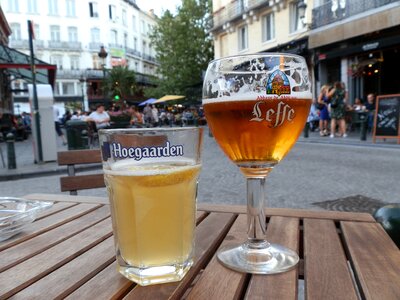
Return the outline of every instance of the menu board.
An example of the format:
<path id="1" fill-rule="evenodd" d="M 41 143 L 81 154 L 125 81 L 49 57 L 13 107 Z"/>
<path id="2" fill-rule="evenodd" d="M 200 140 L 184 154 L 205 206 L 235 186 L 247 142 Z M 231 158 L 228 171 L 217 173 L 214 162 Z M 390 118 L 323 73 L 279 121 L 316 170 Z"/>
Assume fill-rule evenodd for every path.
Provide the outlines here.
<path id="1" fill-rule="evenodd" d="M 385 139 L 390 138 L 397 138 L 400 144 L 400 94 L 395 94 L 393 95 L 386 95 L 378 96 L 377 98 L 375 114 L 374 122 L 373 139 L 374 143 L 376 138 L 381 138 Z"/>

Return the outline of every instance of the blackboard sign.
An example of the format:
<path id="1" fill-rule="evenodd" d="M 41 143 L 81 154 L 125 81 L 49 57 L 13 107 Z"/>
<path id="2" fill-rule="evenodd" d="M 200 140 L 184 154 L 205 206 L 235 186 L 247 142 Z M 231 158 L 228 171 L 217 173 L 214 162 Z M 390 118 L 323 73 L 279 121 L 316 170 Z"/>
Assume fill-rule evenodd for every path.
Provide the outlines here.
<path id="1" fill-rule="evenodd" d="M 394 138 L 398 139 L 398 143 L 400 143 L 400 94 L 396 94 L 392 95 L 383 95 L 377 97 L 375 115 L 374 121 L 373 142 L 377 138 L 384 138 L 382 139 Z"/>

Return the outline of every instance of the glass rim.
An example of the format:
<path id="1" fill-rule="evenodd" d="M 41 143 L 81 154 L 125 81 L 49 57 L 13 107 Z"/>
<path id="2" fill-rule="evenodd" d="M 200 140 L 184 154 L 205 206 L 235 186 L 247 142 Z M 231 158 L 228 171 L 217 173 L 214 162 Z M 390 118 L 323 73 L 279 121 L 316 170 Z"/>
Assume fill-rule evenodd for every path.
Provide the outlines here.
<path id="1" fill-rule="evenodd" d="M 209 63 L 210 64 L 215 62 L 238 58 L 249 58 L 254 57 L 252 58 L 263 57 L 282 57 L 280 56 L 291 57 L 296 58 L 304 60 L 305 63 L 306 61 L 305 57 L 296 54 L 280 52 L 257 52 L 259 53 L 244 54 L 240 54 L 222 57 L 211 60 Z"/>
<path id="2" fill-rule="evenodd" d="M 168 132 L 183 131 L 196 130 L 200 130 L 204 129 L 200 127 L 190 126 L 188 127 L 182 127 L 162 128 L 156 128 L 158 127 L 150 128 L 125 128 L 105 129 L 99 129 L 98 132 L 100 134 L 107 134 L 118 133 L 131 132 L 133 133 L 138 132 L 136 133 L 143 132 L 152 132 L 156 131 L 161 132 Z"/>

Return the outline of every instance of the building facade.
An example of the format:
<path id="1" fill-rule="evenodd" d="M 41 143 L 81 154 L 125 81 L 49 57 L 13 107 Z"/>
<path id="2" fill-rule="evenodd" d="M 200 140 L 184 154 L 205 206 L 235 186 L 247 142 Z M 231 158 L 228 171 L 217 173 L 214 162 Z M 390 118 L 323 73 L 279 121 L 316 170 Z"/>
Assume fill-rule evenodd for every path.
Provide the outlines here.
<path id="1" fill-rule="evenodd" d="M 211 32 L 214 38 L 215 50 L 215 54 L 216 58 L 233 55 L 259 52 L 266 51 L 279 51 L 295 53 L 305 55 L 307 51 L 308 28 L 306 24 L 311 22 L 311 14 L 312 0 L 306 1 L 310 11 L 306 11 L 305 15 L 301 16 L 299 13 L 298 1 L 280 0 L 238 0 L 234 1 L 226 0 L 213 0 L 213 14 Z"/>
<path id="2" fill-rule="evenodd" d="M 357 97 L 365 100 L 369 92 L 379 95 L 400 93 L 400 77 L 398 73 L 400 66 L 400 0 L 378 0 L 374 1 L 364 0 L 334 0 L 330 1 L 320 0 L 315 0 L 312 12 L 312 29 L 309 33 L 309 48 L 314 55 L 315 76 L 317 88 L 323 84 L 339 81 L 346 83 L 349 94 L 350 103 Z"/>
<path id="3" fill-rule="evenodd" d="M 35 0 L 2 0 L 1 3 L 12 32 L 9 43 L 10 47 L 29 54 L 29 46 L 27 20 L 32 20 L 34 24 L 35 46 L 35 57 L 46 62 L 57 66 L 57 75 L 54 91 L 57 101 L 82 101 L 87 105 L 94 101 L 106 100 L 104 95 L 100 93 L 100 86 L 105 70 L 117 66 L 126 66 L 137 73 L 137 80 L 139 84 L 146 84 L 150 82 L 148 76 L 156 74 L 157 65 L 154 51 L 151 46 L 149 36 L 151 29 L 157 23 L 157 17 L 151 12 L 141 11 L 134 0 L 101 1 L 67 0 L 47 0 L 43 1 Z M 25 86 L 26 82 L 15 80 L 13 88 L 21 89 Z M 107 57 L 99 54 L 103 45 Z M 15 100 L 19 101 L 25 95 L 15 95 Z"/>

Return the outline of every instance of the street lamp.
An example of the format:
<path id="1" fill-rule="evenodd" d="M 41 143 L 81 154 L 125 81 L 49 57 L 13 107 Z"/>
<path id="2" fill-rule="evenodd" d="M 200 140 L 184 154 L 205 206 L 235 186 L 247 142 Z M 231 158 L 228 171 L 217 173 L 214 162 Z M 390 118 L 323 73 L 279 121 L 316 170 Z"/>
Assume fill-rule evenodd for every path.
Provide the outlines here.
<path id="1" fill-rule="evenodd" d="M 307 5 L 308 4 L 304 3 L 304 0 L 300 0 L 297 5 L 298 14 L 299 18 L 304 22 L 302 23 L 306 23 L 304 21 Z"/>
<path id="2" fill-rule="evenodd" d="M 99 51 L 98 55 L 102 60 L 103 78 L 105 78 L 105 69 L 106 63 L 105 65 L 105 60 L 108 55 L 107 51 L 105 50 L 104 46 L 101 46 L 100 49 L 100 53 Z"/>
<path id="3" fill-rule="evenodd" d="M 89 110 L 86 95 L 86 91 L 85 93 L 86 87 L 86 76 L 85 78 L 82 74 L 79 79 L 80 84 L 81 82 L 82 98 L 82 109 L 83 111 L 87 111 Z"/>

